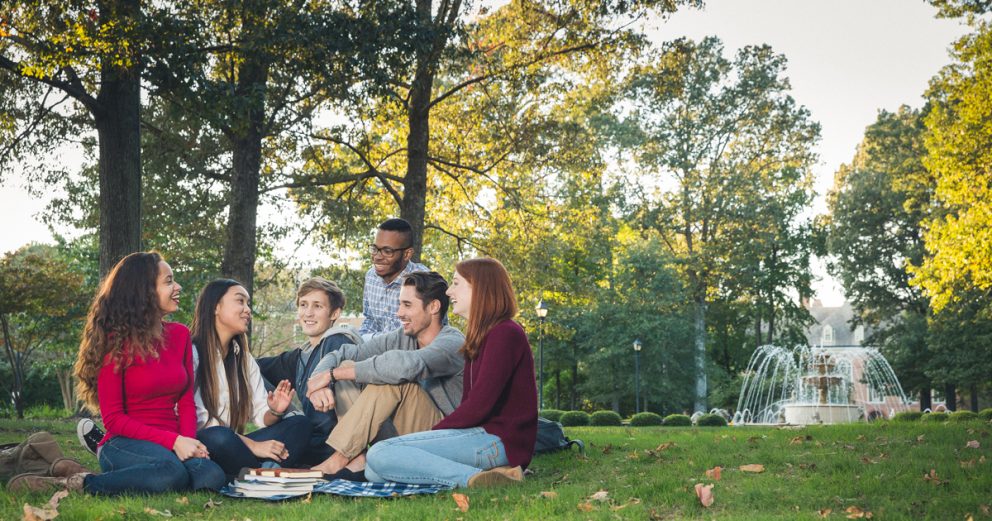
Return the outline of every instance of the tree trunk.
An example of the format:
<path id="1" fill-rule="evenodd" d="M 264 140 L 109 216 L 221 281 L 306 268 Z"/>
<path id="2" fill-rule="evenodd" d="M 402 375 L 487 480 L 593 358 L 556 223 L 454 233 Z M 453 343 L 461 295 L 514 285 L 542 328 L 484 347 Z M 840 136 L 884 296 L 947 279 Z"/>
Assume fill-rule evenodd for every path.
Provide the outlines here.
<path id="1" fill-rule="evenodd" d="M 956 384 L 945 384 L 945 406 L 948 411 L 956 411 Z"/>
<path id="2" fill-rule="evenodd" d="M 96 98 L 98 107 L 93 112 L 99 146 L 99 204 L 100 212 L 99 227 L 100 273 L 103 278 L 122 257 L 141 249 L 141 197 L 140 89 L 141 61 L 136 53 L 128 56 L 134 63 L 123 68 L 118 62 L 119 57 L 104 58 L 101 64 L 101 86 Z M 101 23 L 136 23 L 140 16 L 140 2 L 136 0 L 123 0 L 101 7 Z"/>
<path id="3" fill-rule="evenodd" d="M 265 117 L 265 98 L 268 70 L 268 64 L 255 60 L 250 52 L 245 52 L 245 61 L 239 69 L 237 92 L 243 103 L 241 113 L 235 119 L 235 127 L 229 134 L 233 155 L 233 171 L 229 194 L 229 214 L 227 232 L 221 269 L 224 276 L 238 280 L 253 295 L 254 268 L 257 252 L 257 214 L 259 194 L 262 147 Z"/>
<path id="4" fill-rule="evenodd" d="M 979 404 L 978 389 L 977 385 L 973 384 L 969 387 L 970 401 L 970 410 L 973 412 L 979 412 Z"/>
<path id="5" fill-rule="evenodd" d="M 578 361 L 573 346 L 573 356 L 571 372 L 571 387 L 570 406 L 570 410 L 577 410 L 577 385 L 578 365 Z"/>
<path id="6" fill-rule="evenodd" d="M 555 386 L 556 390 L 555 395 L 555 408 L 560 410 L 561 396 L 561 390 L 560 379 L 561 371 L 558 369 L 556 369 L 555 374 L 555 382 L 556 382 Z"/>
<path id="7" fill-rule="evenodd" d="M 75 398 L 74 388 L 73 367 L 55 369 L 56 373 L 64 408 L 66 411 L 75 412 L 77 408 L 77 402 Z"/>
<path id="8" fill-rule="evenodd" d="M 0 314 L 0 331 L 3 335 L 5 351 L 11 368 L 13 380 L 11 384 L 10 391 L 13 402 L 18 419 L 23 419 L 23 407 L 22 392 L 24 377 L 21 353 L 14 348 L 14 342 L 10 335 L 9 323 L 6 314 Z"/>
<path id="9" fill-rule="evenodd" d="M 919 393 L 920 399 L 920 412 L 924 411 L 927 409 L 932 409 L 932 399 L 931 388 L 927 386 L 920 389 Z"/>
<path id="10" fill-rule="evenodd" d="M 707 379 L 705 363 L 706 350 L 705 325 L 705 321 L 706 305 L 704 297 L 697 297 L 695 303 L 694 318 L 695 340 L 695 362 L 696 382 L 694 411 L 699 412 L 705 412 L 707 405 L 706 399 L 707 395 Z"/>
<path id="11" fill-rule="evenodd" d="M 427 185 L 427 168 L 430 138 L 430 105 L 434 76 L 431 65 L 419 61 L 430 59 L 426 55 L 418 60 L 417 72 L 411 88 L 408 118 L 409 133 L 407 139 L 407 171 L 403 181 L 404 189 L 400 210 L 401 217 L 410 223 L 413 233 L 413 261 L 419 262 L 423 240 Z"/>

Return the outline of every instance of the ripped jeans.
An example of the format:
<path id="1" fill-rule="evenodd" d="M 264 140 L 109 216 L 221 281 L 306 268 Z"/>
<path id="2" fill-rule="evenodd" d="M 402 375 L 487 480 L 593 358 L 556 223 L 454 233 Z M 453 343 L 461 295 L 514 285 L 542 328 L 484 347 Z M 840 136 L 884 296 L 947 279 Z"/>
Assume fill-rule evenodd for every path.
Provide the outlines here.
<path id="1" fill-rule="evenodd" d="M 452 487 L 466 487 L 470 477 L 481 471 L 508 464 L 504 446 L 499 437 L 488 433 L 481 427 L 465 429 L 447 429 L 413 433 L 378 442 L 368 450 L 365 477 L 372 482 L 383 482 L 390 481 L 417 484 L 434 484 Z"/>

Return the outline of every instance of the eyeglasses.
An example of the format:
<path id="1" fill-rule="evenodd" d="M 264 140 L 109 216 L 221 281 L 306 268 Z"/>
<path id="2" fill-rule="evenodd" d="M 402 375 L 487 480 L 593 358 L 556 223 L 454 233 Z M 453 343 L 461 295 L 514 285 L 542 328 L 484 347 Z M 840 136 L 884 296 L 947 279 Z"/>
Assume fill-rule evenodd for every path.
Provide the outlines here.
<path id="1" fill-rule="evenodd" d="M 386 247 L 379 248 L 374 244 L 370 244 L 368 250 L 369 253 L 373 256 L 380 254 L 386 257 L 391 257 L 398 253 L 413 247 L 396 248 Z"/>

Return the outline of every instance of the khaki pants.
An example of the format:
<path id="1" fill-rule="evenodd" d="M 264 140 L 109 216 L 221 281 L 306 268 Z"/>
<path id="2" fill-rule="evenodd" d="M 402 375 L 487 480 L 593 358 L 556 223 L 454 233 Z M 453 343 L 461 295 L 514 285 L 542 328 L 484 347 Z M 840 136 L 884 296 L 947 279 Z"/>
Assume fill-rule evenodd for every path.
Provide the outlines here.
<path id="1" fill-rule="evenodd" d="M 444 417 L 437 409 L 429 395 L 416 383 L 393 385 L 366 385 L 363 389 L 353 381 L 338 381 L 335 387 L 335 409 L 338 415 L 338 422 L 327 440 L 327 444 L 349 459 L 353 458 L 365 451 L 371 441 L 400 435 L 429 430 Z"/>

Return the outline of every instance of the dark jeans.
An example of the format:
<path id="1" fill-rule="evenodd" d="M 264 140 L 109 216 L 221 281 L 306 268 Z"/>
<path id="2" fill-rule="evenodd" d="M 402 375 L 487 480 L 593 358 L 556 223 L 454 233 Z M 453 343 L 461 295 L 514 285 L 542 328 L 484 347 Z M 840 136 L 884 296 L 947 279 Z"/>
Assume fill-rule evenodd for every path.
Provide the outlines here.
<path id="1" fill-rule="evenodd" d="M 214 426 L 198 431 L 197 437 L 207 448 L 211 459 L 219 464 L 229 479 L 234 479 L 242 468 L 258 468 L 263 462 L 275 460 L 257 458 L 245 444 L 238 434 L 228 427 Z M 294 467 L 300 460 L 307 448 L 311 433 L 310 421 L 304 415 L 286 417 L 272 425 L 255 431 L 245 436 L 255 441 L 277 440 L 282 442 L 289 454 L 287 459 L 278 463 L 284 467 Z"/>
<path id="2" fill-rule="evenodd" d="M 175 453 L 154 442 L 115 436 L 107 441 L 101 448 L 98 459 L 103 473 L 87 476 L 84 481 L 84 491 L 96 495 L 115 495 L 125 493 L 158 493 L 162 492 L 206 489 L 219 490 L 227 481 L 220 466 L 210 459 L 192 458 L 181 462 Z"/>

